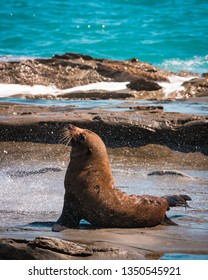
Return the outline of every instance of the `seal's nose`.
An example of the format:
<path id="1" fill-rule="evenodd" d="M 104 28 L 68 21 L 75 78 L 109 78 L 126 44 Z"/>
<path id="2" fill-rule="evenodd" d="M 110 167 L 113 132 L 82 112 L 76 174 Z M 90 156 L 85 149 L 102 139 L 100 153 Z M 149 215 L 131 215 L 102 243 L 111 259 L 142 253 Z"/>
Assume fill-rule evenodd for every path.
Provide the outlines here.
<path id="1" fill-rule="evenodd" d="M 69 130 L 74 130 L 76 127 L 74 125 L 70 124 L 68 127 Z"/>

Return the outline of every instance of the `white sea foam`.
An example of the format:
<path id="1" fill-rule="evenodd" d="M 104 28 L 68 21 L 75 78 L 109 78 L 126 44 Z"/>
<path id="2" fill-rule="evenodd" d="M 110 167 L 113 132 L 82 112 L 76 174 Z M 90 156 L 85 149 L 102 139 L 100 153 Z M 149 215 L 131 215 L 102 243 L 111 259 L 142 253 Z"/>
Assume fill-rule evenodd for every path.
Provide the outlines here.
<path id="1" fill-rule="evenodd" d="M 17 95 L 29 95 L 33 96 L 38 95 L 51 95 L 56 96 L 59 92 L 59 90 L 55 87 L 39 85 L 30 86 L 26 85 L 12 84 L 0 84 L 0 97 L 4 98 L 11 97 Z"/>
<path id="2" fill-rule="evenodd" d="M 0 97 L 2 98 L 11 97 L 17 95 L 32 95 L 30 96 L 40 95 L 44 96 L 45 95 L 51 95 L 55 97 L 58 95 L 68 93 L 79 91 L 100 90 L 112 91 L 115 90 L 121 90 L 126 89 L 126 84 L 127 86 L 128 82 L 97 82 L 99 83 L 94 83 L 87 85 L 74 87 L 72 88 L 62 90 L 57 88 L 54 86 L 50 86 L 36 85 L 32 86 L 15 84 L 0 84 Z"/>
<path id="3" fill-rule="evenodd" d="M 37 60 L 37 57 L 23 56 L 6 55 L 0 55 L 0 62 L 17 62 L 25 60 L 30 60 L 31 58 L 31 60 L 36 58 Z"/>
<path id="4" fill-rule="evenodd" d="M 94 83 L 87 85 L 74 87 L 74 88 L 63 90 L 68 93 L 69 92 L 83 91 L 96 90 L 116 91 L 126 89 L 126 85 L 130 82 L 97 82 L 99 83 Z"/>
<path id="5" fill-rule="evenodd" d="M 192 79 L 196 77 L 195 76 L 183 77 L 176 75 L 172 75 L 168 77 L 170 82 L 158 82 L 159 85 L 163 88 L 163 92 L 166 98 L 169 97 L 167 96 L 173 92 L 179 92 L 184 90 L 185 89 L 182 85 L 183 83 Z"/>
<path id="6" fill-rule="evenodd" d="M 70 93 L 80 91 L 100 90 L 111 91 L 115 91 L 127 89 L 126 85 L 130 82 L 97 82 L 99 83 L 94 83 L 82 86 L 79 86 L 62 90 L 57 88 L 54 86 L 50 86 L 36 85 L 32 86 L 15 84 L 0 84 L 0 98 L 7 98 L 17 96 L 17 95 L 22 96 L 26 95 L 29 96 L 53 96 L 55 97 L 59 95 L 63 95 L 66 93 Z M 175 92 L 179 92 L 185 89 L 182 85 L 185 81 L 191 80 L 195 76 L 183 77 L 175 75 L 169 76 L 169 82 L 157 82 L 163 88 L 164 96 L 166 99 L 170 93 Z"/>
<path id="7" fill-rule="evenodd" d="M 202 73 L 200 74 L 208 72 L 208 55 L 205 56 L 194 56 L 193 58 L 189 59 L 181 59 L 177 58 L 173 59 L 168 59 L 163 62 L 163 63 L 158 65 L 159 67 L 171 70 L 171 71 L 178 72 L 182 70 L 184 70 L 189 72 Z"/>

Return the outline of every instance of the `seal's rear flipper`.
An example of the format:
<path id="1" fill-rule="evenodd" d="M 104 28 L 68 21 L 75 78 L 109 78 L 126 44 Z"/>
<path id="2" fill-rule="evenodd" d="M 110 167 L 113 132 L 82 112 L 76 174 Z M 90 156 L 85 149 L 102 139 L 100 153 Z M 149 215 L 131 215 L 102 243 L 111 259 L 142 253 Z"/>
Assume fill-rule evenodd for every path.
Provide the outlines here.
<path id="1" fill-rule="evenodd" d="M 187 195 L 180 194 L 178 195 L 167 195 L 162 197 L 165 198 L 167 200 L 169 207 L 190 207 L 186 201 L 191 201 L 192 199 Z"/>
<path id="2" fill-rule="evenodd" d="M 167 225 L 178 226 L 178 224 L 174 222 L 165 215 L 165 216 L 162 222 L 161 221 L 161 225 Z"/>

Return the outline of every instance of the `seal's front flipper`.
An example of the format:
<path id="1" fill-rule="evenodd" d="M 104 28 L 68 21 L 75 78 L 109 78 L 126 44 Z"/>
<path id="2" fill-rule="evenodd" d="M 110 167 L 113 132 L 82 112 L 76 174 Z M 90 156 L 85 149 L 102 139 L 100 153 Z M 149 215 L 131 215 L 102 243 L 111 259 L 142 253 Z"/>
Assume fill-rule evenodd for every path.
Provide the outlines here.
<path id="1" fill-rule="evenodd" d="M 167 200 L 169 207 L 190 207 L 187 202 L 187 201 L 191 201 L 192 199 L 187 195 L 180 194 L 178 195 L 167 195 L 162 197 L 165 198 Z"/>
<path id="2" fill-rule="evenodd" d="M 54 231 L 58 232 L 68 228 L 78 228 L 79 226 L 80 221 L 82 218 L 82 217 L 79 212 L 79 209 L 77 209 L 75 203 L 72 203 L 67 197 L 68 201 L 66 199 L 64 202 L 62 213 L 58 220 L 57 221 L 52 227 L 52 231 Z"/>
<path id="3" fill-rule="evenodd" d="M 178 224 L 174 222 L 165 215 L 165 216 L 162 222 L 161 221 L 161 225 L 165 225 L 178 226 Z"/>

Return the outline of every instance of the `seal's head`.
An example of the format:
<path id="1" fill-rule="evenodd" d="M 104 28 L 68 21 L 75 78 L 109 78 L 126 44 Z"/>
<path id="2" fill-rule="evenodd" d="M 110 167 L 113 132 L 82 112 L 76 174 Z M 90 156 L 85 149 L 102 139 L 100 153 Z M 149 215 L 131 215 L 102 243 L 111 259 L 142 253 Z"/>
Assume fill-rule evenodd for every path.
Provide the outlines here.
<path id="1" fill-rule="evenodd" d="M 66 144 L 72 147 L 71 153 L 71 157 L 78 157 L 85 154 L 91 155 L 92 154 L 97 155 L 95 156 L 102 155 L 104 152 L 106 155 L 106 149 L 105 145 L 100 137 L 96 134 L 89 130 L 80 128 L 71 124 L 66 128 L 64 130 L 64 136 L 63 138 L 66 142 Z"/>

